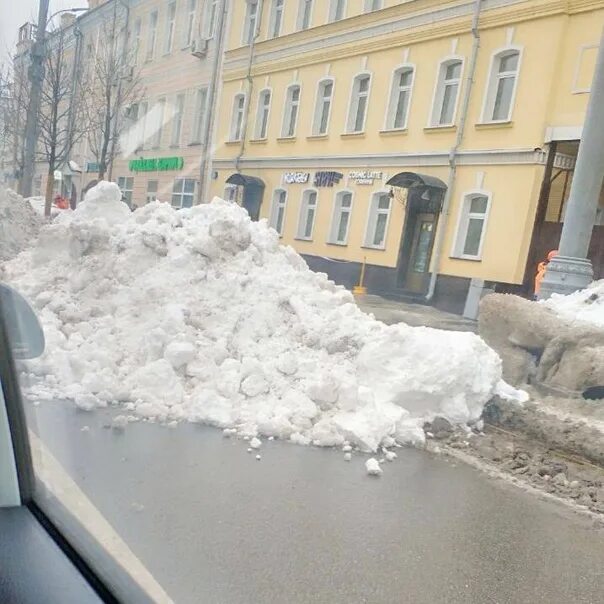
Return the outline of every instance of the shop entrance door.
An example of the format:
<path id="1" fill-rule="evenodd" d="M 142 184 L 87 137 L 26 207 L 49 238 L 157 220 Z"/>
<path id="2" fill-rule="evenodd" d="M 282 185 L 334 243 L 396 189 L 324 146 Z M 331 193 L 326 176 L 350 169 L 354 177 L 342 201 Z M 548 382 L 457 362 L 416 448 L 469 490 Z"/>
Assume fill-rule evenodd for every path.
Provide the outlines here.
<path id="1" fill-rule="evenodd" d="M 430 262 L 436 227 L 436 215 L 431 213 L 422 213 L 415 216 L 414 226 L 411 241 L 411 246 L 408 264 L 404 281 L 404 288 L 410 292 L 421 293 L 425 291 L 429 275 Z"/>

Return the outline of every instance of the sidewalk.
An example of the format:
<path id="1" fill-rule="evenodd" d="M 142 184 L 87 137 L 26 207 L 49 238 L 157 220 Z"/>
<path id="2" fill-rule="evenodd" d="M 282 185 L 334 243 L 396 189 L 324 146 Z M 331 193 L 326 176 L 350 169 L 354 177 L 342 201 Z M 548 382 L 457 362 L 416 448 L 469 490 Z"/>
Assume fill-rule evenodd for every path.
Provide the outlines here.
<path id="1" fill-rule="evenodd" d="M 355 297 L 357 304 L 364 312 L 373 314 L 375 318 L 389 325 L 402 322 L 406 323 L 412 326 L 425 326 L 438 329 L 475 332 L 477 328 L 477 323 L 457 315 L 441 311 L 431 306 L 391 300 L 375 295 L 360 295 Z"/>

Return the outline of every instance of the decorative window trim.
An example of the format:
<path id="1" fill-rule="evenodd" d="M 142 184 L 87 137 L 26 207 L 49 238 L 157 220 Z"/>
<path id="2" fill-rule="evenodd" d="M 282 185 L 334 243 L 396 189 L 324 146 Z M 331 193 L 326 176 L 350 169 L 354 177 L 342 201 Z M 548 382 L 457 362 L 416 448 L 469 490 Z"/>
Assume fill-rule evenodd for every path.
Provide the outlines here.
<path id="1" fill-rule="evenodd" d="M 304 31 L 312 28 L 313 19 L 315 6 L 315 0 L 310 0 L 310 6 L 309 23 L 308 27 L 303 29 L 302 27 L 303 5 L 308 0 L 298 0 L 298 10 L 296 18 L 296 31 Z"/>
<path id="2" fill-rule="evenodd" d="M 203 8 L 203 21 L 201 30 L 203 33 L 203 37 L 207 39 L 214 39 L 217 17 L 218 13 L 220 9 L 219 0 L 205 0 Z M 210 19 L 210 12 L 213 6 L 214 8 L 214 12 L 213 19 Z M 195 38 L 194 34 L 192 38 Z"/>
<path id="3" fill-rule="evenodd" d="M 455 231 L 450 256 L 451 258 L 476 261 L 481 261 L 483 250 L 490 214 L 492 202 L 492 192 L 482 189 L 474 189 L 463 192 L 461 195 Z M 485 210 L 480 242 L 477 255 L 464 254 L 463 250 L 466 241 L 469 221 L 470 218 L 469 213 L 466 209 L 471 202 L 472 198 L 479 196 L 487 198 L 487 206 Z"/>
<path id="4" fill-rule="evenodd" d="M 272 0 L 270 11 L 268 27 L 267 35 L 267 39 L 274 39 L 282 35 L 283 24 L 285 9 L 285 0 L 281 0 L 282 4 L 281 9 L 281 15 L 278 33 L 275 36 L 274 32 L 276 20 L 277 10 L 277 2 L 280 0 Z"/>
<path id="5" fill-rule="evenodd" d="M 343 16 L 339 19 L 335 19 L 336 13 L 337 4 L 340 0 L 330 0 L 328 11 L 328 23 L 333 23 L 345 19 L 347 14 L 348 4 L 347 0 L 343 0 L 344 4 L 343 12 Z"/>
<path id="6" fill-rule="evenodd" d="M 177 17 L 178 13 L 176 0 L 172 0 L 167 4 L 166 11 L 165 35 L 163 56 L 171 54 L 174 46 L 174 42 L 176 31 Z M 172 8 L 174 11 L 173 19 L 170 19 L 170 12 Z"/>
<path id="7" fill-rule="evenodd" d="M 318 81 L 316 86 L 315 93 L 314 110 L 311 134 L 311 136 L 327 136 L 329 132 L 334 101 L 336 80 L 334 76 L 325 76 Z M 319 105 L 319 100 L 325 98 L 318 95 L 324 84 L 329 82 L 332 84 L 332 91 L 330 101 L 330 106 L 327 121 L 327 127 L 325 133 L 320 133 L 318 126 L 320 126 L 320 115 L 321 113 Z"/>
<path id="8" fill-rule="evenodd" d="M 523 47 L 516 45 L 506 45 L 508 46 L 498 48 L 491 53 L 489 61 L 490 66 L 484 90 L 480 118 L 480 124 L 493 124 L 510 122 L 513 114 L 518 86 L 523 55 Z M 492 114 L 494 110 L 494 105 L 496 90 L 494 85 L 496 81 L 495 74 L 495 68 L 498 60 L 508 52 L 518 52 L 518 61 L 515 78 L 514 85 L 507 117 L 502 119 L 493 119 Z"/>
<path id="9" fill-rule="evenodd" d="M 388 96 L 388 102 L 383 129 L 383 132 L 407 130 L 410 112 L 412 104 L 415 80 L 416 72 L 416 65 L 413 63 L 401 63 L 393 69 Z M 394 98 L 395 84 L 395 80 L 398 74 L 405 70 L 410 70 L 412 73 L 411 82 L 409 86 L 409 99 L 404 124 L 400 128 L 393 125 L 396 112 L 396 103 Z"/>
<path id="10" fill-rule="evenodd" d="M 331 218 L 329 227 L 327 243 L 334 245 L 347 246 L 350 233 L 350 229 L 354 207 L 354 201 L 355 195 L 353 190 L 349 188 L 345 188 L 335 192 L 333 199 Z M 337 236 L 335 236 L 338 226 L 336 222 L 337 219 L 336 212 L 338 205 L 338 200 L 345 194 L 351 194 L 351 202 L 349 210 L 349 219 L 346 231 L 346 235 L 343 241 L 337 241 Z M 341 207 L 338 213 L 338 218 L 341 213 Z"/>
<path id="11" fill-rule="evenodd" d="M 428 119 L 427 128 L 443 128 L 455 126 L 459 104 L 463 86 L 465 66 L 465 56 L 454 54 L 456 55 L 448 55 L 442 58 L 437 64 L 435 81 Z M 436 101 L 440 98 L 438 113 L 442 112 L 442 103 L 444 94 L 441 94 L 441 75 L 444 71 L 447 65 L 456 61 L 461 61 L 461 66 L 459 80 L 459 86 L 453 111 L 452 121 L 441 125 L 436 115 L 437 114 Z M 444 78 L 442 79 L 442 85 L 444 88 Z"/>
<path id="12" fill-rule="evenodd" d="M 372 221 L 371 219 L 374 200 L 376 204 L 376 214 L 377 212 L 377 201 L 378 197 L 385 194 L 390 196 L 391 190 L 383 188 L 373 192 L 371 196 L 366 217 L 362 247 L 365 248 L 379 250 L 385 250 L 387 246 L 387 242 L 389 230 L 389 225 L 392 214 L 393 203 L 391 197 L 385 228 L 384 243 L 381 245 L 375 245 L 370 242 L 370 237 L 369 228 Z"/>
<path id="13" fill-rule="evenodd" d="M 383 9 L 383 0 L 379 0 L 379 6 L 376 8 L 371 8 L 372 4 L 373 4 L 373 0 L 364 0 L 363 7 L 363 13 L 365 14 L 377 11 Z"/>
<path id="14" fill-rule="evenodd" d="M 365 70 L 355 74 L 352 79 L 350 92 L 344 133 L 347 134 L 360 134 L 365 132 L 366 122 L 370 104 L 373 80 L 373 76 L 372 72 Z M 369 76 L 369 84 L 367 92 L 367 100 L 363 123 L 363 128 L 360 130 L 351 129 L 351 121 L 353 117 L 353 103 L 357 80 L 365 76 Z M 358 104 L 356 104 L 354 111 L 358 110 Z"/>
<path id="15" fill-rule="evenodd" d="M 241 43 L 242 46 L 249 46 L 256 36 L 258 31 L 258 27 L 260 6 L 260 0 L 245 0 L 246 7 L 246 11 L 244 15 Z M 250 6 L 255 3 L 256 11 L 254 21 L 254 27 L 248 32 L 248 26 L 250 22 Z"/>

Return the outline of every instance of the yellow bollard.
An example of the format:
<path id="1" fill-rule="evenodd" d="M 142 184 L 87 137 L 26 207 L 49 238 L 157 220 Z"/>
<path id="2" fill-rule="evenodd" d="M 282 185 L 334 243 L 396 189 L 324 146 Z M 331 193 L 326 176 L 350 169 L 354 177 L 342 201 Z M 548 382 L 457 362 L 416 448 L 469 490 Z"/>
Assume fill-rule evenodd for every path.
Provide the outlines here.
<path id="1" fill-rule="evenodd" d="M 366 257 L 364 257 L 361 269 L 359 284 L 353 287 L 353 295 L 363 295 L 367 294 L 367 288 L 363 285 L 365 273 L 366 265 Z"/>

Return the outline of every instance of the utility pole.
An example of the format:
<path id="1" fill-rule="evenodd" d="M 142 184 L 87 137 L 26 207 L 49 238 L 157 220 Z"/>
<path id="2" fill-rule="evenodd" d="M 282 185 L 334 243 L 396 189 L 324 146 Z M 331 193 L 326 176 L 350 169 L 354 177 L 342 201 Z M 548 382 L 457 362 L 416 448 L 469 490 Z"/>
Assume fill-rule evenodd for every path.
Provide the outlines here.
<path id="1" fill-rule="evenodd" d="M 38 133 L 38 118 L 44 74 L 45 48 L 45 38 L 49 4 L 49 0 L 39 0 L 39 11 L 36 38 L 31 51 L 31 62 L 29 71 L 30 89 L 30 97 L 26 116 L 24 161 L 20 192 L 25 197 L 30 197 L 32 192 L 32 184 L 35 167 L 35 156 Z"/>
<path id="2" fill-rule="evenodd" d="M 587 257 L 604 177 L 604 31 L 603 30 L 596 62 L 595 70 L 578 152 L 574 174 L 559 246 L 559 254 L 548 265 L 541 287 L 539 297 L 543 299 L 549 298 L 552 293 L 568 294 L 585 287 L 593 280 L 593 270 L 591 262 Z"/>

